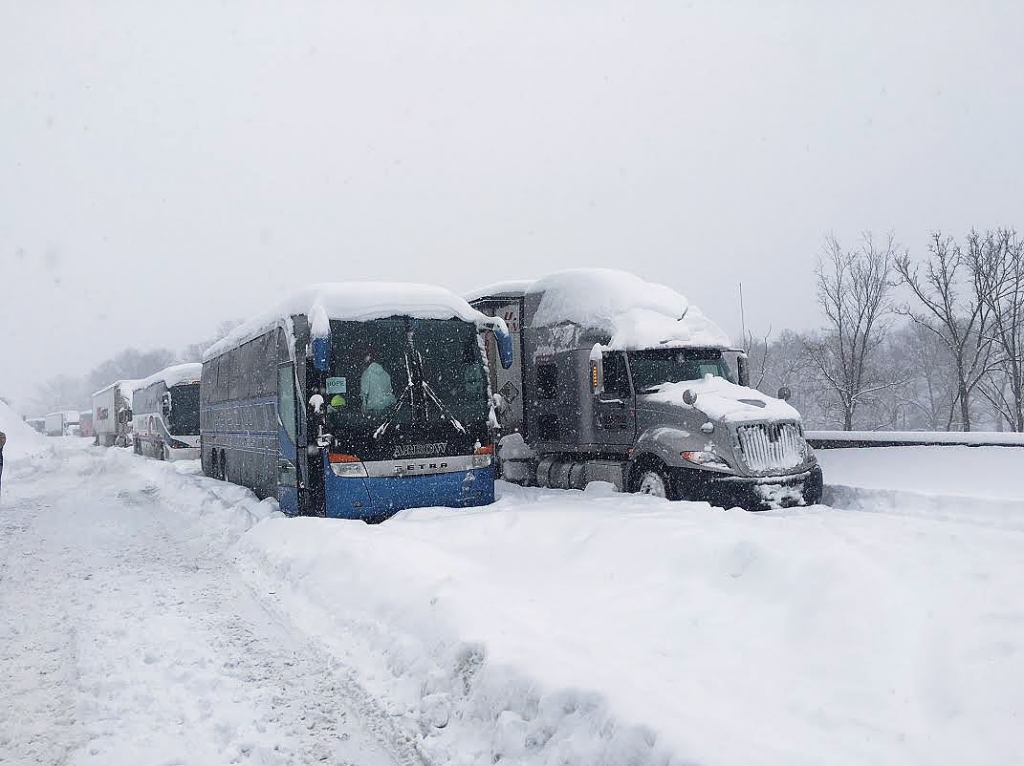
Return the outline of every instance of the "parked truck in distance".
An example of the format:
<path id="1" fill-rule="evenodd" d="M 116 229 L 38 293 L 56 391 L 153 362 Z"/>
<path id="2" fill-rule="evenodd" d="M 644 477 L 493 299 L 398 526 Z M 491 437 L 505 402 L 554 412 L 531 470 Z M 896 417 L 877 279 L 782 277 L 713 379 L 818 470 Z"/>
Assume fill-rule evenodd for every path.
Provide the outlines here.
<path id="1" fill-rule="evenodd" d="M 44 423 L 44 433 L 48 436 L 66 436 L 76 434 L 79 422 L 79 411 L 70 410 L 49 413 L 45 416 Z"/>
<path id="2" fill-rule="evenodd" d="M 94 393 L 92 399 L 93 427 L 95 442 L 98 446 L 110 447 L 114 446 L 125 447 L 133 444 L 132 420 L 133 416 L 132 406 L 133 388 L 141 381 L 133 380 L 119 380 Z"/>
<path id="3" fill-rule="evenodd" d="M 515 355 L 510 369 L 489 365 L 503 437 L 499 451 L 500 468 L 507 481 L 544 487 L 580 490 L 593 480 L 609 481 L 619 489 L 677 499 L 705 500 L 715 505 L 755 509 L 820 502 L 823 478 L 813 451 L 805 440 L 800 414 L 786 402 L 786 390 L 777 399 L 749 387 L 745 356 L 714 323 L 676 291 L 624 272 L 593 269 L 560 272 L 533 282 L 505 283 L 470 293 L 468 302 L 483 313 L 504 318 L 513 337 Z"/>

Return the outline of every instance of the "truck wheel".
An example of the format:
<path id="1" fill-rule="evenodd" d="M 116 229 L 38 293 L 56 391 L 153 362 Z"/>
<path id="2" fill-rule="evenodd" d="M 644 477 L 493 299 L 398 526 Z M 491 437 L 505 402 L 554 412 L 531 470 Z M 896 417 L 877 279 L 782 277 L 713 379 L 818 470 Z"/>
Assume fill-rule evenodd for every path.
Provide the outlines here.
<path id="1" fill-rule="evenodd" d="M 633 492 L 673 500 L 677 499 L 671 476 L 664 467 L 653 465 L 638 467 L 635 473 Z"/>

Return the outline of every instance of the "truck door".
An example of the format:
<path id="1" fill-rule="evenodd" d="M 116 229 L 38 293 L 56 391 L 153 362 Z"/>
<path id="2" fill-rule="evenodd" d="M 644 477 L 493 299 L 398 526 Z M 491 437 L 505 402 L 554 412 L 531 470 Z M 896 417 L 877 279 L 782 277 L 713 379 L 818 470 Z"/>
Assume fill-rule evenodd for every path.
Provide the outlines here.
<path id="1" fill-rule="evenodd" d="M 628 374 L 624 352 L 606 352 L 603 356 L 604 392 L 596 395 L 594 404 L 595 434 L 600 437 L 601 443 L 611 446 L 632 446 L 636 436 L 636 425 L 635 402 Z"/>
<path id="2" fill-rule="evenodd" d="M 290 362 L 278 365 L 278 439 L 279 451 L 277 465 L 278 500 L 281 511 L 290 515 L 296 515 L 299 509 L 298 498 L 297 421 L 296 392 L 294 364 Z"/>

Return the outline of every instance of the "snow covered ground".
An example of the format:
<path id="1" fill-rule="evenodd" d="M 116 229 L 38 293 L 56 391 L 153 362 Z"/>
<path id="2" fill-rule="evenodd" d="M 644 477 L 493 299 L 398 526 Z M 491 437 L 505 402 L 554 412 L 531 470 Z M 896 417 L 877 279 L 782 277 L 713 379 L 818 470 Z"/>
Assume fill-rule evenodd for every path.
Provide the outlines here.
<path id="1" fill-rule="evenodd" d="M 821 452 L 831 497 L 850 500 L 841 508 L 820 507 L 756 514 L 614 494 L 601 485 L 582 493 L 502 487 L 499 503 L 481 510 L 411 510 L 382 525 L 282 517 L 238 488 L 194 475 L 195 465 L 171 467 L 114 451 L 60 445 L 51 452 L 16 461 L 0 511 L 0 696 L 0 751 L 14 763 L 175 763 L 683 764 L 995 764 L 1024 762 L 1024 525 L 1018 525 L 1024 450 L 929 448 Z"/>

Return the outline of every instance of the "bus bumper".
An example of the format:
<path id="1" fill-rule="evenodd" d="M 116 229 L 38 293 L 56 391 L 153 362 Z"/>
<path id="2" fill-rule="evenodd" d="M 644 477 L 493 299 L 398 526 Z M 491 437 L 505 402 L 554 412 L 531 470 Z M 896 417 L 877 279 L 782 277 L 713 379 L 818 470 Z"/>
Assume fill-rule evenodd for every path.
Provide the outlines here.
<path id="1" fill-rule="evenodd" d="M 460 508 L 486 505 L 494 502 L 494 472 L 493 466 L 457 472 L 382 478 L 344 478 L 333 475 L 329 470 L 325 472 L 326 517 L 377 521 L 385 519 L 404 509 L 422 507 L 447 507 Z"/>

